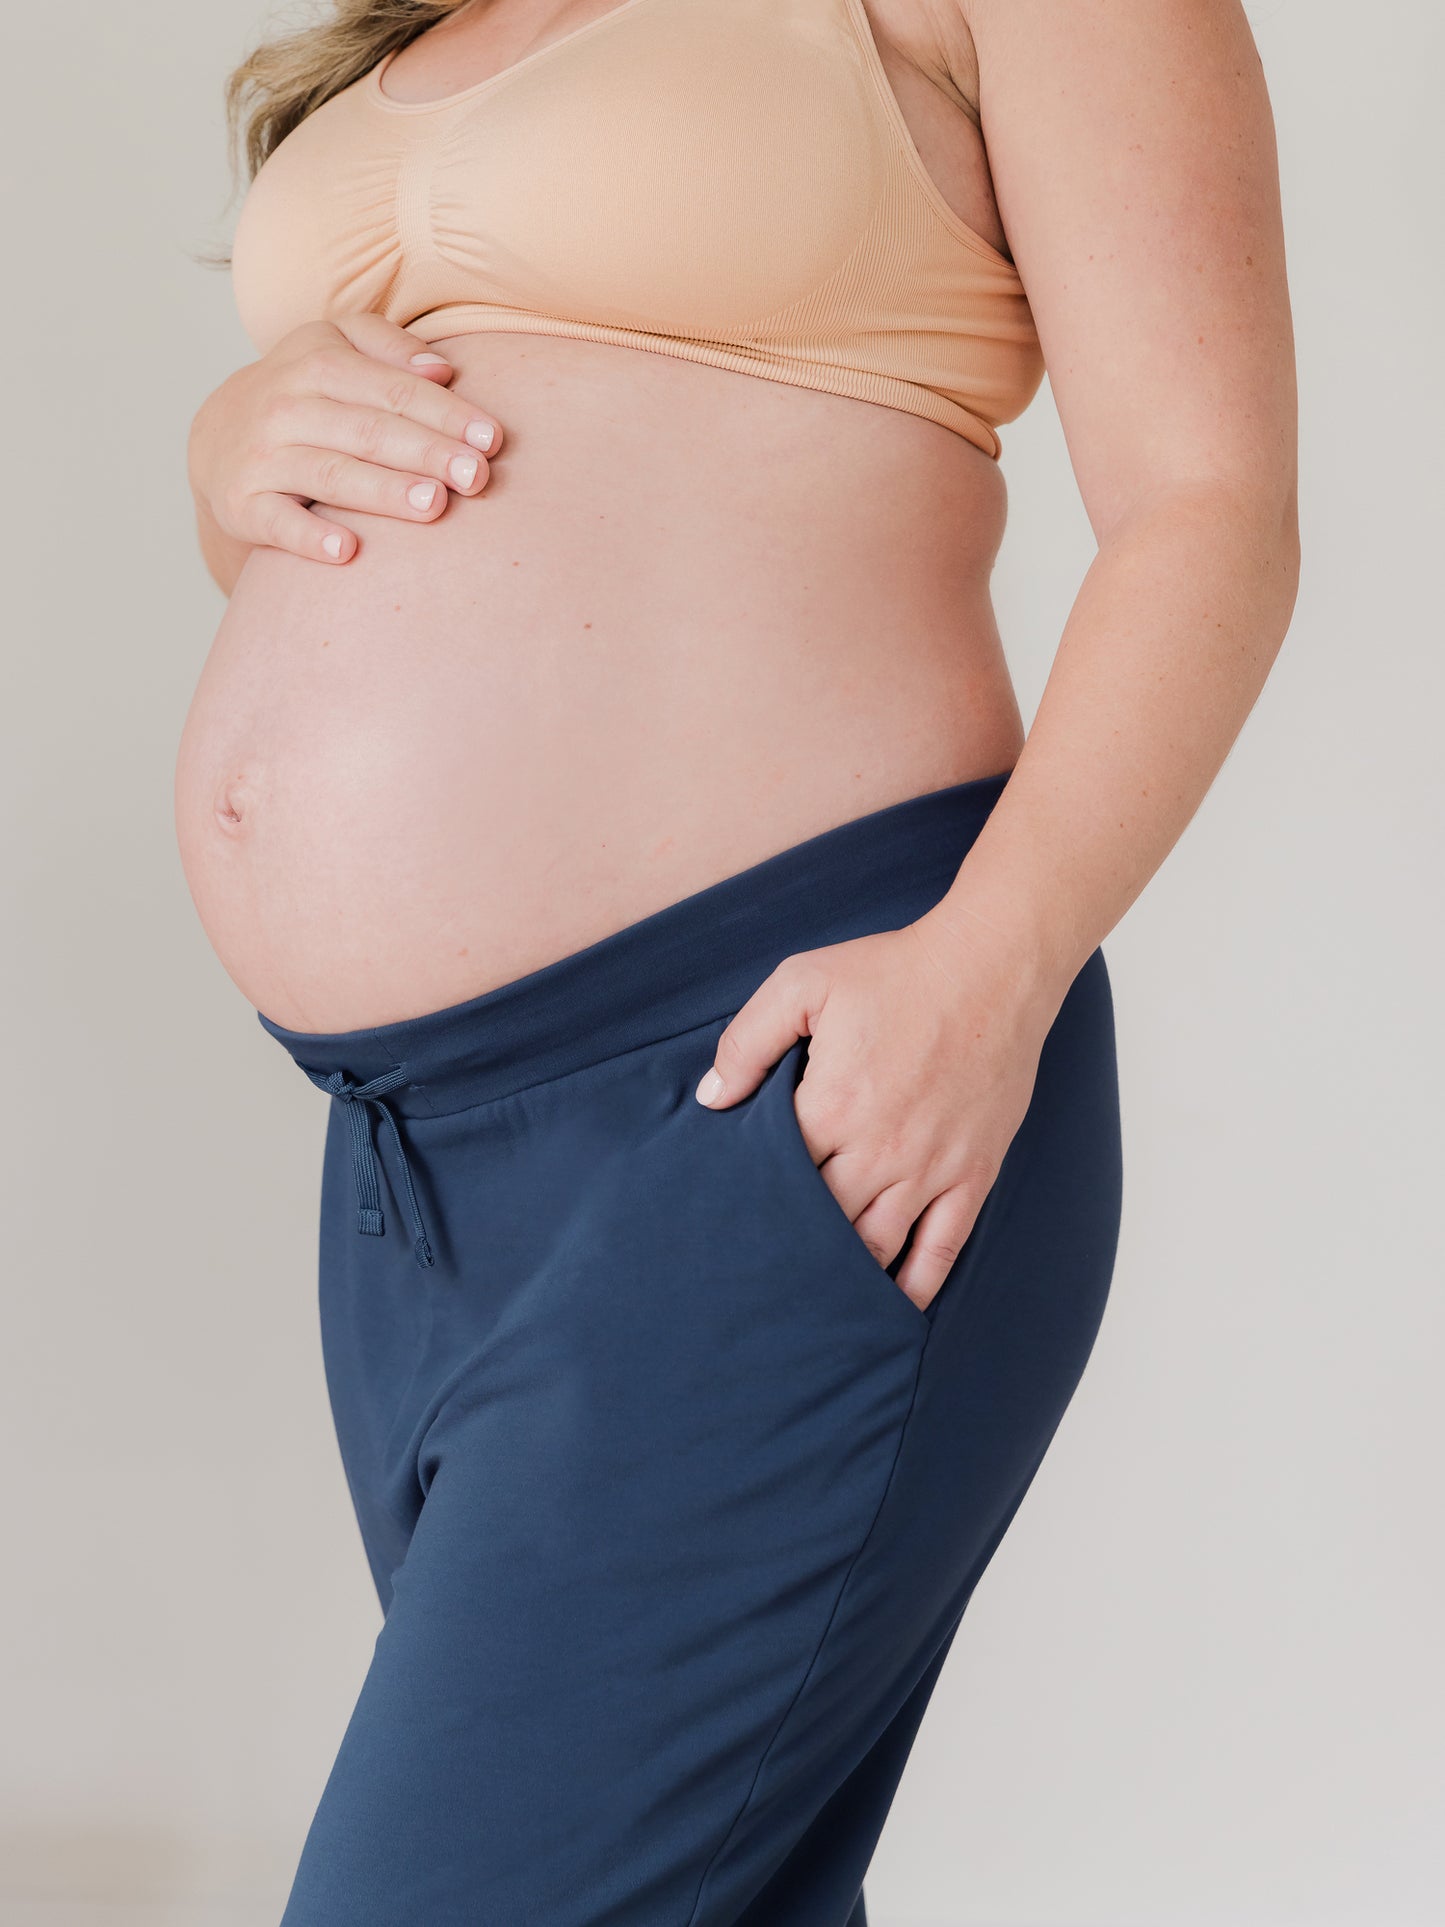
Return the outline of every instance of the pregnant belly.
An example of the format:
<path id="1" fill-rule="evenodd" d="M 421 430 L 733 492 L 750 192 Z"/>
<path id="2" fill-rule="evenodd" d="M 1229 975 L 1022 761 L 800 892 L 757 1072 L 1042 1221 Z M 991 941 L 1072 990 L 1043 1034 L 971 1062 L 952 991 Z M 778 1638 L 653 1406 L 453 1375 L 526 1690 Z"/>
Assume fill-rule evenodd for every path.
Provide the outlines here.
<path id="1" fill-rule="evenodd" d="M 258 549 L 244 568 L 194 694 L 176 769 L 177 826 L 187 882 L 220 960 L 256 1007 L 293 1029 L 338 1030 L 391 1021 L 478 995 L 831 824 L 929 788 L 1012 766 L 1022 732 L 986 598 L 1001 509 L 993 464 L 942 429 L 876 408 L 600 344 L 480 335 L 443 347 L 459 365 L 458 387 L 498 415 L 508 435 L 487 491 L 425 526 L 347 514 L 362 543 L 355 561 L 335 569 Z"/>

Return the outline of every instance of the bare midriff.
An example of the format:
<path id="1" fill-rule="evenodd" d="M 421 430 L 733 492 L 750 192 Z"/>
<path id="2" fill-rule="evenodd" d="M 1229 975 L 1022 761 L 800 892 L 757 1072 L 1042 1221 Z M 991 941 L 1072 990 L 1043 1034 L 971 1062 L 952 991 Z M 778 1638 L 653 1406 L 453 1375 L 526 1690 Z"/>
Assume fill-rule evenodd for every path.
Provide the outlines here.
<path id="1" fill-rule="evenodd" d="M 481 496 L 453 499 L 432 525 L 327 511 L 360 535 L 358 556 L 337 568 L 258 548 L 245 564 L 199 681 L 179 750 L 177 810 L 183 867 L 203 923 L 227 971 L 255 1007 L 287 1028 L 333 1032 L 395 1021 L 463 1001 L 548 963 L 831 826 L 915 795 L 1013 767 L 1022 725 L 990 605 L 989 576 L 1004 524 L 1004 488 L 996 464 L 957 433 L 901 411 L 610 344 L 492 332 L 436 343 L 458 371 L 453 386 L 504 424 L 505 442 Z"/>

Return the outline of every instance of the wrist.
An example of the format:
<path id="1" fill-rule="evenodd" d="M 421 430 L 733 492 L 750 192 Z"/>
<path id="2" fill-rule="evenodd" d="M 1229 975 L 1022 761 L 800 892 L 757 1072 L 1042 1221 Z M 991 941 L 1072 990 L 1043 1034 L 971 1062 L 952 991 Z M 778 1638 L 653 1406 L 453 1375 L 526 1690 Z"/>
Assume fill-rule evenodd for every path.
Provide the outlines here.
<path id="1" fill-rule="evenodd" d="M 198 509 L 208 507 L 207 492 L 203 479 L 205 442 L 208 422 L 208 410 L 211 398 L 207 397 L 196 411 L 191 420 L 186 442 L 186 471 L 188 484 Z"/>
<path id="2" fill-rule="evenodd" d="M 196 534 L 202 559 L 210 576 L 228 598 L 252 549 L 251 544 L 225 530 L 218 520 L 203 488 L 192 478 L 191 485 Z"/>
<path id="3" fill-rule="evenodd" d="M 945 971 L 956 982 L 977 982 L 981 974 L 995 995 L 1049 1027 L 1088 952 L 1080 953 L 1058 920 L 1035 914 L 1015 901 L 997 905 L 956 887 L 914 925 Z"/>

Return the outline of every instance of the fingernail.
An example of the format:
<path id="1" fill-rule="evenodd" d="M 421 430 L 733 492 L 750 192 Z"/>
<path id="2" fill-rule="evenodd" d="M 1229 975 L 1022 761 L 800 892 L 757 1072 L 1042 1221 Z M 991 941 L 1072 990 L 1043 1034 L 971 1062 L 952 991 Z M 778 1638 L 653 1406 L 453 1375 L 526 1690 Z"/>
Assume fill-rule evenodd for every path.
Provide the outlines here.
<path id="1" fill-rule="evenodd" d="M 469 424 L 464 431 L 464 438 L 473 446 L 483 451 L 490 449 L 494 439 L 494 428 L 490 423 L 476 421 Z"/>
<path id="2" fill-rule="evenodd" d="M 724 1083 L 716 1069 L 710 1069 L 698 1086 L 695 1093 L 697 1101 L 705 1105 L 712 1105 L 723 1095 L 725 1088 Z"/>
<path id="3" fill-rule="evenodd" d="M 332 533 L 323 538 L 322 546 L 325 553 L 333 559 L 339 559 L 342 551 L 343 539 L 339 533 Z"/>
<path id="4" fill-rule="evenodd" d="M 445 358 L 434 353 L 423 352 L 413 355 L 410 359 L 412 366 L 450 366 Z"/>
<path id="5" fill-rule="evenodd" d="M 427 511 L 434 503 L 437 485 L 433 482 L 413 484 L 407 491 L 409 502 L 418 510 Z"/>
<path id="6" fill-rule="evenodd" d="M 459 456 L 451 459 L 449 463 L 449 473 L 455 486 L 461 489 L 469 488 L 474 483 L 478 470 L 478 463 L 475 458 Z"/>

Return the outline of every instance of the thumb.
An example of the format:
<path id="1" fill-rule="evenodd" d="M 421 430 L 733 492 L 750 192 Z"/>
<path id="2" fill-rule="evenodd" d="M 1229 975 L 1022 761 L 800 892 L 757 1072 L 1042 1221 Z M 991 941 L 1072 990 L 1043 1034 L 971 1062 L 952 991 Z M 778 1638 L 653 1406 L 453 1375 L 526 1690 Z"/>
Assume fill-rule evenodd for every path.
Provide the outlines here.
<path id="1" fill-rule="evenodd" d="M 800 1037 L 809 1036 L 826 995 L 827 979 L 819 966 L 803 955 L 786 959 L 774 970 L 722 1032 L 717 1043 L 713 1066 L 700 1081 L 694 1096 L 708 1108 L 726 1108 L 753 1092 L 770 1069 Z"/>

